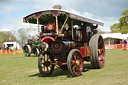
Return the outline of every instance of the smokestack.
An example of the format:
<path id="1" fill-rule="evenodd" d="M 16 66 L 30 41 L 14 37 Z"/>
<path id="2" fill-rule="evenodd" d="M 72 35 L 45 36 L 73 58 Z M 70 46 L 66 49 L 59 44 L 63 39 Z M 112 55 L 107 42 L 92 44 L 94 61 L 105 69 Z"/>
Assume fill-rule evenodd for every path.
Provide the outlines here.
<path id="1" fill-rule="evenodd" d="M 61 10 L 62 6 L 60 5 L 55 5 L 51 8 L 56 9 L 57 9 Z"/>

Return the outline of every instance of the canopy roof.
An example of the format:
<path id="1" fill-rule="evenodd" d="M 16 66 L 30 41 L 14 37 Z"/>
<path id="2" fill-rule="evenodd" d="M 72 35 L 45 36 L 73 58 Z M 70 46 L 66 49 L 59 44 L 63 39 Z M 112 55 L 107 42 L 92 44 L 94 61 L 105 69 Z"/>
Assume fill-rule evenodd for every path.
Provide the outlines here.
<path id="1" fill-rule="evenodd" d="M 24 17 L 23 20 L 25 22 L 29 21 L 28 22 L 30 23 L 37 24 L 36 18 L 37 19 L 39 19 L 39 24 L 43 24 L 47 21 L 55 18 L 52 16 L 57 16 L 61 14 L 63 15 L 67 15 L 63 17 L 66 17 L 67 16 L 71 19 L 72 19 L 84 22 L 94 24 L 103 26 L 104 24 L 101 22 L 96 21 L 91 19 L 76 15 L 65 11 L 59 10 L 44 10 L 46 11 L 41 11 L 33 13 Z M 48 13 L 49 16 L 47 16 Z M 43 19 L 42 17 L 43 15 Z"/>

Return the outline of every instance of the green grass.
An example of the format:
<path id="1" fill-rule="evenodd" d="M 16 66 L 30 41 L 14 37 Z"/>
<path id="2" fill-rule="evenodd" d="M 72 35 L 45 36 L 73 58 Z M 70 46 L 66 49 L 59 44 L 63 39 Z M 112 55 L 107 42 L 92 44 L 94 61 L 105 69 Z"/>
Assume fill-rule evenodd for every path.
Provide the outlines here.
<path id="1" fill-rule="evenodd" d="M 104 68 L 102 69 L 92 69 L 90 63 L 86 62 L 85 61 L 84 69 L 81 76 L 77 77 L 68 77 L 68 71 L 61 70 L 60 68 L 56 68 L 53 73 L 50 77 L 43 77 L 40 75 L 37 67 L 38 59 L 37 57 L 24 57 L 23 54 L 9 55 L 1 55 L 0 53 L 0 85 L 128 85 L 128 65 L 128 51 L 116 50 L 107 50 L 106 53 L 106 63 Z"/>

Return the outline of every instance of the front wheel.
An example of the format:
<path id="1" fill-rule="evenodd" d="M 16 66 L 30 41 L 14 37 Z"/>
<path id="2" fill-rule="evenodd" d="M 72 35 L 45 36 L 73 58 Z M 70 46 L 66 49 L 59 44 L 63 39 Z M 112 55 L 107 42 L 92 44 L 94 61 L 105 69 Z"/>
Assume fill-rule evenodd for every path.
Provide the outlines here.
<path id="1" fill-rule="evenodd" d="M 38 48 L 36 48 L 35 51 L 34 55 L 35 53 L 35 56 L 39 56 L 40 53 Z"/>
<path id="2" fill-rule="evenodd" d="M 31 55 L 31 46 L 30 45 L 26 45 L 25 47 L 24 45 L 23 52 L 24 52 L 24 56 L 28 56 L 27 57 Z"/>
<path id="3" fill-rule="evenodd" d="M 50 64 L 53 63 L 54 63 L 54 58 L 51 54 L 50 52 L 46 51 L 42 53 L 41 53 L 38 60 L 38 66 L 39 72 L 40 72 L 42 76 L 47 77 L 45 76 L 50 76 L 52 73 L 54 69 L 54 65 Z"/>
<path id="4" fill-rule="evenodd" d="M 79 50 L 75 49 L 74 49 L 70 51 L 68 55 L 67 62 L 67 64 L 68 70 L 71 75 L 71 76 L 75 77 L 76 76 L 80 76 L 82 72 L 83 68 L 83 59 Z"/>

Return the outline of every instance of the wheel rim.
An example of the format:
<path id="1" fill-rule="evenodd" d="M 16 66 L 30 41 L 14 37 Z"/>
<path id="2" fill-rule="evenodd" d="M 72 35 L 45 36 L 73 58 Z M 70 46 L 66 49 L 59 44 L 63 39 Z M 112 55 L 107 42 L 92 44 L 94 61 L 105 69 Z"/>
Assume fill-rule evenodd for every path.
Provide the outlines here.
<path id="1" fill-rule="evenodd" d="M 35 51 L 35 56 L 37 56 L 37 51 Z"/>
<path id="2" fill-rule="evenodd" d="M 29 52 L 27 47 L 24 47 L 24 55 L 27 56 Z"/>
<path id="3" fill-rule="evenodd" d="M 37 51 L 37 55 L 38 57 L 40 53 L 38 48 L 36 49 Z"/>
<path id="4" fill-rule="evenodd" d="M 46 76 L 50 75 L 53 71 L 54 69 L 54 65 L 52 65 L 50 64 L 54 62 L 54 58 L 52 57 L 51 56 L 49 53 L 45 53 L 39 57 L 41 57 L 40 65 L 38 66 L 40 66 L 39 69 L 40 73 L 44 76 Z"/>
<path id="5" fill-rule="evenodd" d="M 98 40 L 98 57 L 99 63 L 101 67 L 104 67 L 105 61 L 105 48 L 103 38 L 100 36 Z"/>
<path id="6" fill-rule="evenodd" d="M 83 60 L 79 52 L 77 51 L 75 51 L 72 56 L 71 63 L 71 68 L 74 75 L 77 76 L 81 75 L 81 73 L 83 69 Z"/>
<path id="7" fill-rule="evenodd" d="M 35 53 L 35 56 L 39 56 L 39 51 L 36 47 L 35 51 L 34 55 Z"/>

